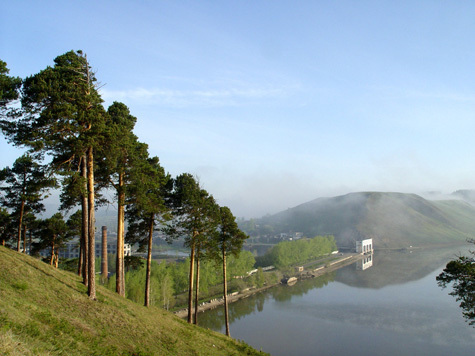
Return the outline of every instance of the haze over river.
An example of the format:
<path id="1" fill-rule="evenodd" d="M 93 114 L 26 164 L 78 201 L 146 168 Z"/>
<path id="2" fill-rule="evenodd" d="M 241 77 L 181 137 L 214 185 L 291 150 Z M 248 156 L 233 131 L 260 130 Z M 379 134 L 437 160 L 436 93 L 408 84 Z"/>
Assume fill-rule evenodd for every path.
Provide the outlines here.
<path id="1" fill-rule="evenodd" d="M 361 262 L 343 268 L 325 276 L 300 282 L 292 286 L 279 286 L 243 300 L 230 304 L 230 328 L 232 337 L 243 341 L 274 356 L 325 355 L 475 355 L 475 329 L 465 321 L 454 297 L 448 295 L 451 289 L 440 289 L 435 279 L 449 260 L 468 250 L 468 246 L 442 249 L 423 249 L 401 252 L 376 252 L 363 271 Z M 223 306 L 200 314 L 199 325 L 224 333 L 223 316 Z"/>

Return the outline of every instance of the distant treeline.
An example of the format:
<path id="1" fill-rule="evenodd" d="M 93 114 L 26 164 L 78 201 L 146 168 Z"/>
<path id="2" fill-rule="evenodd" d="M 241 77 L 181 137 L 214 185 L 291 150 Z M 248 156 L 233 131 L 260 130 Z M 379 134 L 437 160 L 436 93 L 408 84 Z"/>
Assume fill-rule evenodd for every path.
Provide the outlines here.
<path id="1" fill-rule="evenodd" d="M 337 246 L 333 235 L 329 235 L 327 236 L 317 236 L 313 238 L 305 238 L 294 241 L 287 241 L 281 242 L 274 246 L 264 255 L 256 258 L 256 266 L 263 266 L 261 267 L 272 265 L 278 268 L 285 268 L 298 263 L 303 263 L 314 259 L 337 250 Z"/>

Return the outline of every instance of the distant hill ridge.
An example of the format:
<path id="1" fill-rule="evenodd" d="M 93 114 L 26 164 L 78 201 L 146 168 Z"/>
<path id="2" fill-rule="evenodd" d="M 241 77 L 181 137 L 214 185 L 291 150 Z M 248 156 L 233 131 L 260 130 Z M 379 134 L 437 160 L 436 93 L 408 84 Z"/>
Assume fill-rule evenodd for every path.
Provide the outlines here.
<path id="1" fill-rule="evenodd" d="M 453 198 L 448 200 L 427 200 L 416 194 L 385 192 L 358 192 L 330 198 L 319 198 L 273 215 L 257 219 L 258 224 L 272 226 L 274 233 L 293 232 L 301 232 L 310 237 L 317 235 L 333 234 L 339 247 L 354 247 L 355 241 L 373 237 L 375 248 L 399 248 L 447 243 L 461 242 L 474 235 L 475 231 L 475 207 L 467 202 L 455 197 L 466 198 L 475 197 L 474 191 L 463 191 L 463 194 L 454 192 Z"/>

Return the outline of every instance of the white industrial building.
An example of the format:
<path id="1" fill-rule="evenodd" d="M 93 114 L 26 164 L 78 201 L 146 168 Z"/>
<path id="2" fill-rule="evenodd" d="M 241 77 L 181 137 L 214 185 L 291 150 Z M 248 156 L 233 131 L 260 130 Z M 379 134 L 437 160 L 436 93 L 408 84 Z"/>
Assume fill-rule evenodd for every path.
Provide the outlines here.
<path id="1" fill-rule="evenodd" d="M 357 241 L 356 242 L 356 252 L 362 254 L 373 253 L 373 243 L 372 239 L 365 239 L 367 240 Z"/>

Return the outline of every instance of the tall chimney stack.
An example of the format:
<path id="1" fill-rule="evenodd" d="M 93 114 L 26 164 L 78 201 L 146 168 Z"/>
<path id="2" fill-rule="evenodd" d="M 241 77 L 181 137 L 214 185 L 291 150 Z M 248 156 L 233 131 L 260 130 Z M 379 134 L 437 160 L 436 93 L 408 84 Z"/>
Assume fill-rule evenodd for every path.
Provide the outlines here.
<path id="1" fill-rule="evenodd" d="M 108 277 L 108 271 L 107 250 L 107 226 L 102 226 L 102 245 L 101 266 L 101 276 L 102 282 L 105 282 Z"/>

